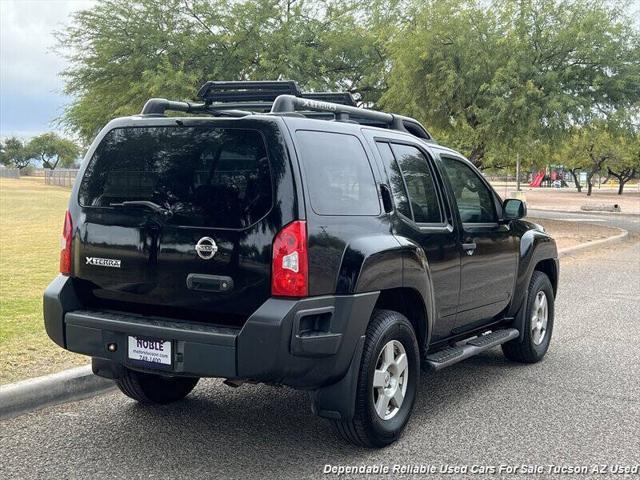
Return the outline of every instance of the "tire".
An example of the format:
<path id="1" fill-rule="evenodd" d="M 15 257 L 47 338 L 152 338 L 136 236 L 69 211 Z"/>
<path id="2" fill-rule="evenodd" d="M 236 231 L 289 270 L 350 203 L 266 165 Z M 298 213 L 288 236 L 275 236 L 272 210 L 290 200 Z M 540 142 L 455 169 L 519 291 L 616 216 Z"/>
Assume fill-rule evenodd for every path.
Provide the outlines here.
<path id="1" fill-rule="evenodd" d="M 420 371 L 419 349 L 414 330 L 409 320 L 398 312 L 387 310 L 375 310 L 367 329 L 360 368 L 356 393 L 354 419 L 347 421 L 334 421 L 334 425 L 341 436 L 350 443 L 370 448 L 387 446 L 399 438 L 410 417 L 417 394 Z M 392 393 L 405 391 L 402 399 L 398 402 L 399 395 L 389 399 Z M 404 365 L 401 359 L 404 350 L 407 370 L 402 370 Z M 377 412 L 384 411 L 385 419 Z M 379 385 L 374 388 L 374 378 Z M 392 354 L 394 361 L 389 363 Z M 376 410 L 376 398 L 379 403 Z M 388 406 L 384 405 L 388 398 Z M 393 365 L 387 370 L 388 365 Z"/>
<path id="2" fill-rule="evenodd" d="M 122 377 L 116 380 L 117 385 L 122 392 L 129 397 L 143 404 L 166 404 L 180 400 L 187 396 L 194 388 L 198 382 L 199 378 L 185 377 L 166 377 L 158 375 L 139 372 L 125 368 Z"/>
<path id="3" fill-rule="evenodd" d="M 502 345 L 503 354 L 510 360 L 523 363 L 535 363 L 541 361 L 548 350 L 552 334 L 554 321 L 554 295 L 551 283 L 546 274 L 534 270 L 529 286 L 525 308 L 522 313 L 525 317 L 522 323 L 524 330 L 522 341 L 515 339 Z M 542 297 L 546 303 L 546 325 L 543 320 L 543 315 L 540 314 L 540 306 Z M 545 328 L 541 337 L 540 325 L 545 324 Z"/>

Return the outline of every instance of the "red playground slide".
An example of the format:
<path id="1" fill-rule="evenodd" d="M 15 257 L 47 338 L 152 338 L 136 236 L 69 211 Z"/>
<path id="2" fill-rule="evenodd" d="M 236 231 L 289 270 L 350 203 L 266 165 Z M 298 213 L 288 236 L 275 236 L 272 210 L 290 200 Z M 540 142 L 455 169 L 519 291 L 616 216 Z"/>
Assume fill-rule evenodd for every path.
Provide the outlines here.
<path id="1" fill-rule="evenodd" d="M 544 170 L 540 170 L 535 176 L 530 184 L 530 187 L 540 187 L 541 184 L 544 178 L 545 174 Z"/>

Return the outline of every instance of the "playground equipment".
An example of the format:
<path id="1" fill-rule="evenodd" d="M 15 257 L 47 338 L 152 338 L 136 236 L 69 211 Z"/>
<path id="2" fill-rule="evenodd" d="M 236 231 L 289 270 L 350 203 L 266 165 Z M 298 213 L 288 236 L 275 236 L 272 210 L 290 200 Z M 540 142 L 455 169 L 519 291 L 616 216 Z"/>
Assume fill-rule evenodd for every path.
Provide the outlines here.
<path id="1" fill-rule="evenodd" d="M 531 186 L 529 187 L 540 187 L 542 182 L 543 181 L 545 176 L 545 172 L 544 170 L 540 170 L 534 177 L 532 181 L 529 185 Z"/>

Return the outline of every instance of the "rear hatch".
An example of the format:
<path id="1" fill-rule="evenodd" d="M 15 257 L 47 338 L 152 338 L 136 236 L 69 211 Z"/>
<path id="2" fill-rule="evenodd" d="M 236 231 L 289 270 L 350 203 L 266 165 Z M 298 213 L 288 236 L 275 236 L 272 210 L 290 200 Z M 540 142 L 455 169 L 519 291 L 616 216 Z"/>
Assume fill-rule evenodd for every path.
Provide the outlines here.
<path id="1" fill-rule="evenodd" d="M 285 150 L 270 148 L 265 138 L 278 138 L 275 134 L 252 128 L 224 128 L 198 123 L 173 122 L 169 125 L 114 128 L 104 136 L 86 168 L 77 193 L 81 214 L 75 219 L 78 225 L 73 250 L 73 274 L 92 307 L 239 326 L 270 296 L 271 247 L 273 238 L 282 225 L 283 213 L 274 208 L 273 162 L 283 162 L 284 158 L 272 158 Z"/>

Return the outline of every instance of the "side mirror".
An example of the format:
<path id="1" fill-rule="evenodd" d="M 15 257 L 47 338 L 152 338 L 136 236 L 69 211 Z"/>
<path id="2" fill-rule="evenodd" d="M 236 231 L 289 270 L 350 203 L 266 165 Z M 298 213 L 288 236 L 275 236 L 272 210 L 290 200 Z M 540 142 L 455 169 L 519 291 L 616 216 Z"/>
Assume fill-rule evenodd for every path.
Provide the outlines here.
<path id="1" fill-rule="evenodd" d="M 515 220 L 523 218 L 527 215 L 527 210 L 525 202 L 519 199 L 506 199 L 503 204 L 503 221 L 508 221 Z"/>

